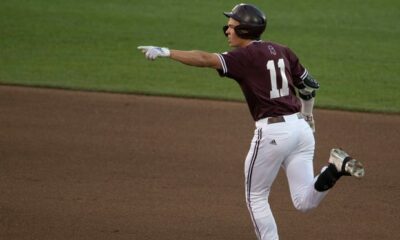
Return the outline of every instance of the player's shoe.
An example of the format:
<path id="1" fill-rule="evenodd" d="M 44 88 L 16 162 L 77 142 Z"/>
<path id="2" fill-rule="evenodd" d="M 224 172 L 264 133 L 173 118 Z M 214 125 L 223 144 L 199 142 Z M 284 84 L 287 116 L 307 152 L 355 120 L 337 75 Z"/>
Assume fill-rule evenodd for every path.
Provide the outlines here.
<path id="1" fill-rule="evenodd" d="M 365 174 L 365 170 L 361 162 L 351 157 L 344 151 L 340 149 L 334 149 L 336 148 L 332 149 L 330 154 L 329 163 L 334 164 L 338 172 L 342 173 L 344 175 L 353 176 L 357 178 L 362 178 Z"/>

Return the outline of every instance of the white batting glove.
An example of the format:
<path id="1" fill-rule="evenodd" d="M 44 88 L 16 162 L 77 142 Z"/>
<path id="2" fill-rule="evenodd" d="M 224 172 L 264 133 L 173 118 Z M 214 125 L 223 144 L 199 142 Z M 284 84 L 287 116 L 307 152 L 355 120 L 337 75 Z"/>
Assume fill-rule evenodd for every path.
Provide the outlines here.
<path id="1" fill-rule="evenodd" d="M 302 113 L 303 116 L 305 120 L 309 125 L 311 128 L 314 134 L 315 132 L 315 123 L 312 113 L 311 115 Z"/>
<path id="2" fill-rule="evenodd" d="M 164 47 L 150 46 L 139 46 L 138 49 L 142 51 L 145 55 L 147 59 L 151 60 L 155 60 L 158 57 L 169 57 L 170 55 L 170 51 L 169 49 Z"/>

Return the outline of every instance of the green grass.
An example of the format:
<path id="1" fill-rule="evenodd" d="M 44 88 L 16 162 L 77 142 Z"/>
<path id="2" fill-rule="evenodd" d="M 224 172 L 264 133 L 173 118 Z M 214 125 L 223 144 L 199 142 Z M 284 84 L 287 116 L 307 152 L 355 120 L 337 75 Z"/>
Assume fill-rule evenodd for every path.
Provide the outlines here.
<path id="1" fill-rule="evenodd" d="M 214 52 L 221 52 L 229 50 L 221 29 L 226 20 L 221 12 L 229 10 L 238 2 L 229 0 L 219 1 L 195 0 L 191 1 L 165 0 L 116 0 L 112 1 L 98 0 L 79 1 L 75 0 L 2 0 L 0 4 L 0 83 L 104 91 L 110 91 L 237 100 L 243 100 L 240 90 L 235 82 L 226 78 L 221 78 L 211 69 L 192 68 L 163 58 L 149 63 L 137 49 L 137 45 L 159 45 L 182 50 L 198 49 Z M 266 11 L 269 20 L 267 31 L 263 38 L 290 46 L 308 69 L 319 81 L 322 87 L 318 94 L 317 107 L 365 111 L 400 112 L 400 62 L 399 57 L 400 23 L 400 2 L 392 0 L 353 0 L 344 2 L 339 0 L 325 1 L 310 0 L 300 1 L 251 1 Z"/>

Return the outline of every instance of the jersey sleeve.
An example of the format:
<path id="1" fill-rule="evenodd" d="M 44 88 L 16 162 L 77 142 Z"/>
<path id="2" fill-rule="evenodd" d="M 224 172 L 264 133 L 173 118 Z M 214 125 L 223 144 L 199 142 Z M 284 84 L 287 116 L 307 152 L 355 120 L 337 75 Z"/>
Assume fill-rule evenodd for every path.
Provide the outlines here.
<path id="1" fill-rule="evenodd" d="M 302 82 L 308 75 L 308 73 L 307 69 L 303 67 L 299 60 L 299 59 L 296 55 L 291 49 L 287 48 L 287 51 L 289 58 L 291 69 L 291 71 L 294 83 L 297 86 L 299 86 Z"/>
<path id="2" fill-rule="evenodd" d="M 223 53 L 216 53 L 220 61 L 222 68 L 217 70 L 219 72 L 220 76 L 224 76 L 235 79 L 236 81 L 240 81 L 241 77 L 241 74 L 246 71 L 244 71 L 246 67 L 247 55 L 242 49 L 243 48 L 239 48 L 232 51 Z"/>

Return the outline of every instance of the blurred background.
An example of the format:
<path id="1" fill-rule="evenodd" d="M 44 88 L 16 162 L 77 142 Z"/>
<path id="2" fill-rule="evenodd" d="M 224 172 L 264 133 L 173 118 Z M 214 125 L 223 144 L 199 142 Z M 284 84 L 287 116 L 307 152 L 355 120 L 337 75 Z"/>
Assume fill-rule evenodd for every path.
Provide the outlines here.
<path id="1" fill-rule="evenodd" d="M 224 52 L 230 50 L 221 28 L 228 21 L 222 12 L 229 11 L 240 2 L 228 0 L 217 1 L 205 0 L 112 0 L 2 0 L 0 4 L 0 84 L 11 84 L 99 91 L 108 91 L 218 99 L 243 101 L 240 89 L 234 81 L 221 77 L 212 69 L 191 68 L 165 59 L 158 59 L 154 62 L 148 62 L 136 48 L 140 45 L 155 45 L 184 50 L 198 49 L 213 52 Z M 250 2 L 260 7 L 266 13 L 268 21 L 267 29 L 262 38 L 289 46 L 298 56 L 303 64 L 321 85 L 316 104 L 320 108 L 334 108 L 361 111 L 388 112 L 400 112 L 400 62 L 399 57 L 400 23 L 400 1 L 390 0 L 353 0 L 344 2 L 339 0 L 269 1 L 254 0 Z"/>

